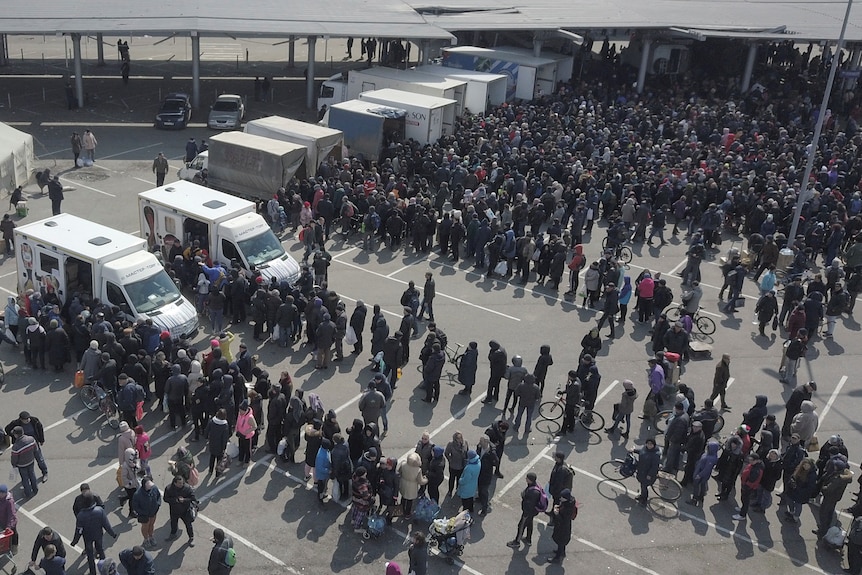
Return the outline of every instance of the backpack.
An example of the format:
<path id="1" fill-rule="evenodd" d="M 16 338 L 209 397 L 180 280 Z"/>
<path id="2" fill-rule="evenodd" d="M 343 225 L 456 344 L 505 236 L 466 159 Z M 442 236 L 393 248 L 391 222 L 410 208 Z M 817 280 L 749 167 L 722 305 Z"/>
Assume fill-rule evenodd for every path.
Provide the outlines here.
<path id="1" fill-rule="evenodd" d="M 573 498 L 573 502 L 571 519 L 573 520 L 577 518 L 579 510 L 579 505 L 576 499 Z"/>
<path id="2" fill-rule="evenodd" d="M 855 545 L 862 545 L 862 517 L 857 517 L 853 519 L 853 520 L 848 530 L 847 535 L 849 542 Z"/>
<path id="3" fill-rule="evenodd" d="M 236 564 L 236 553 L 234 548 L 231 547 L 226 549 L 223 560 L 223 564 L 232 569 Z"/>
<path id="4" fill-rule="evenodd" d="M 536 505 L 535 509 L 537 513 L 543 513 L 547 511 L 549 503 L 547 494 L 544 489 L 540 486 L 536 485 L 537 486 L 532 487 L 539 492 L 540 496 L 538 503 Z"/>

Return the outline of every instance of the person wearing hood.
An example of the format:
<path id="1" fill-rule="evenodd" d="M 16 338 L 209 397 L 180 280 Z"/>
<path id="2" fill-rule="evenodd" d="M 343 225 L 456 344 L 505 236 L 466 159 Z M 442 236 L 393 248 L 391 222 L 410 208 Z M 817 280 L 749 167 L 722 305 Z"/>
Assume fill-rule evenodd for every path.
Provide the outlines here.
<path id="1" fill-rule="evenodd" d="M 490 365 L 490 375 L 488 385 L 487 395 L 483 403 L 489 404 L 498 401 L 499 397 L 499 389 L 500 383 L 505 373 L 507 365 L 507 354 L 505 349 L 495 340 L 490 340 L 489 345 L 490 350 L 488 357 Z"/>
<path id="2" fill-rule="evenodd" d="M 190 481 L 193 474 L 197 474 L 195 467 L 194 457 L 187 448 L 180 446 L 168 462 L 168 471 L 174 476 L 180 475 L 186 482 Z"/>
<path id="3" fill-rule="evenodd" d="M 798 465 L 787 481 L 787 485 L 788 489 L 785 493 L 785 500 L 788 504 L 788 510 L 784 514 L 784 519 L 789 522 L 794 524 L 798 524 L 801 513 L 804 507 L 817 494 L 817 475 L 815 461 L 810 458 L 804 458 Z"/>
<path id="4" fill-rule="evenodd" d="M 568 264 L 569 274 L 569 290 L 563 295 L 570 295 L 574 296 L 577 292 L 579 285 L 579 275 L 581 270 L 585 267 L 586 259 L 583 252 L 584 246 L 579 243 L 574 246 L 574 252 L 572 258 Z"/>
<path id="5" fill-rule="evenodd" d="M 507 391 L 504 402 L 503 413 L 508 409 L 510 417 L 513 415 L 518 402 L 517 397 L 515 393 L 518 387 L 524 379 L 528 372 L 523 366 L 521 356 L 515 355 L 512 359 L 512 365 L 507 367 L 503 376 L 507 381 Z M 513 400 L 510 409 L 509 404 L 510 399 Z"/>
<path id="6" fill-rule="evenodd" d="M 358 408 L 362 416 L 363 420 L 366 424 L 373 423 L 376 425 L 380 419 L 382 411 L 386 403 L 385 397 L 381 392 L 376 389 L 375 382 L 371 380 L 358 403 Z"/>
<path id="7" fill-rule="evenodd" d="M 698 459 L 693 471 L 692 480 L 692 494 L 687 503 L 691 505 L 698 506 L 702 505 L 711 478 L 713 470 L 718 461 L 718 453 L 720 445 L 717 441 L 710 439 L 707 444 L 705 453 Z"/>
<path id="8" fill-rule="evenodd" d="M 818 521 L 818 528 L 814 532 L 820 539 L 824 537 L 827 531 L 835 522 L 835 508 L 842 498 L 847 486 L 851 483 L 853 475 L 845 455 L 838 453 L 829 459 L 819 480 L 821 498 Z"/>
<path id="9" fill-rule="evenodd" d="M 764 395 L 755 395 L 755 405 L 743 414 L 743 424 L 748 425 L 753 434 L 760 430 L 767 414 L 768 414 L 767 405 L 768 398 Z"/>
<path id="10" fill-rule="evenodd" d="M 277 449 L 277 445 L 282 435 L 284 421 L 288 405 L 288 401 L 283 394 L 280 384 L 273 384 L 268 391 L 266 440 L 267 450 L 268 453 L 276 453 Z"/>
<path id="11" fill-rule="evenodd" d="M 134 447 L 130 447 L 124 450 L 124 459 L 120 471 L 120 477 L 125 494 L 119 497 L 121 504 L 128 500 L 129 506 L 129 518 L 133 518 L 137 517 L 136 513 L 133 507 L 133 497 L 139 486 L 138 475 L 140 469 L 137 451 Z"/>
<path id="12" fill-rule="evenodd" d="M 7 304 L 4 313 L 4 321 L 12 335 L 17 344 L 19 327 L 19 313 L 21 309 L 14 296 L 7 296 Z"/>
<path id="13" fill-rule="evenodd" d="M 322 444 L 323 439 L 322 430 L 322 420 L 315 419 L 306 425 L 304 433 L 304 437 L 306 441 L 306 446 L 304 462 L 305 466 L 305 481 L 307 482 L 312 479 L 315 469 L 316 461 L 318 452 Z"/>
<path id="14" fill-rule="evenodd" d="M 243 400 L 239 407 L 239 411 L 236 424 L 236 434 L 238 438 L 239 448 L 239 465 L 249 465 L 251 456 L 251 445 L 252 439 L 257 432 L 257 423 L 248 400 Z"/>
<path id="15" fill-rule="evenodd" d="M 347 430 L 347 442 L 349 450 L 349 454 L 351 462 L 356 462 L 360 460 L 363 454 L 364 448 L 364 429 L 365 425 L 362 419 L 355 418 L 352 424 Z"/>
<path id="16" fill-rule="evenodd" d="M 209 473 L 213 473 L 217 462 L 221 459 L 225 451 L 229 441 L 230 429 L 228 425 L 226 412 L 224 408 L 220 408 L 209 422 L 206 429 L 206 435 L 208 442 L 208 447 L 210 458 L 208 467 Z M 216 479 L 220 476 L 220 472 L 216 472 Z"/>
<path id="17" fill-rule="evenodd" d="M 402 508 L 405 519 L 409 520 L 412 516 L 413 504 L 418 496 L 420 487 L 427 484 L 428 480 L 423 473 L 422 468 L 421 459 L 417 453 L 412 452 L 407 455 L 406 459 L 399 462 L 396 471 L 400 478 L 400 484 L 399 488 L 402 499 Z"/>
<path id="18" fill-rule="evenodd" d="M 535 366 L 533 373 L 537 383 L 542 391 L 543 391 L 546 378 L 549 367 L 554 364 L 553 358 L 551 355 L 551 349 L 550 345 L 545 344 L 540 347 L 540 354 Z"/>
<path id="19" fill-rule="evenodd" d="M 456 493 L 461 499 L 463 509 L 472 513 L 474 510 L 474 501 L 478 491 L 478 481 L 481 469 L 480 457 L 475 450 L 468 450 L 467 454 L 466 463 L 460 477 Z"/>
<path id="20" fill-rule="evenodd" d="M 63 371 L 63 365 L 71 360 L 71 344 L 66 330 L 62 327 L 57 319 L 51 319 L 49 323 L 49 327 L 45 337 L 45 343 L 48 360 L 55 372 L 59 372 Z"/>
<path id="21" fill-rule="evenodd" d="M 376 355 L 379 352 L 384 351 L 384 345 L 389 335 L 389 328 L 385 319 L 382 315 L 381 315 L 376 318 L 373 325 L 371 348 L 371 352 L 372 356 Z"/>
<path id="22" fill-rule="evenodd" d="M 357 355 L 361 353 L 363 349 L 363 334 L 365 330 L 365 325 L 367 314 L 367 308 L 362 300 L 357 300 L 356 306 L 349 319 L 349 325 L 353 330 L 357 341 L 354 344 L 353 354 Z"/>
<path id="23" fill-rule="evenodd" d="M 807 446 L 809 441 L 814 435 L 819 425 L 819 416 L 815 408 L 815 404 L 810 400 L 802 401 L 800 412 L 793 419 L 791 425 L 791 433 L 799 436 L 802 445 Z"/>
<path id="24" fill-rule="evenodd" d="M 620 311 L 619 302 L 620 293 L 613 282 L 607 284 L 604 294 L 605 298 L 601 316 L 598 322 L 597 329 L 601 329 L 607 319 L 610 331 L 607 337 L 615 338 L 615 315 Z"/>
<path id="25" fill-rule="evenodd" d="M 759 299 L 755 307 L 755 312 L 759 327 L 759 336 L 765 336 L 765 329 L 766 325 L 772 322 L 774 327 L 777 327 L 779 309 L 774 291 L 770 290 L 766 290 Z"/>
<path id="26" fill-rule="evenodd" d="M 439 504 L 440 500 L 439 489 L 445 478 L 445 472 L 446 460 L 444 456 L 445 449 L 440 446 L 433 446 L 431 450 L 431 457 L 425 472 L 427 481 L 427 491 L 429 498 Z"/>
<path id="27" fill-rule="evenodd" d="M 331 465 L 331 475 L 338 485 L 338 500 L 343 501 L 350 495 L 350 479 L 353 473 L 353 461 L 350 456 L 350 450 L 341 433 L 335 433 L 332 438 L 332 447 L 330 455 Z M 333 488 L 333 494 L 337 493 Z"/>
<path id="28" fill-rule="evenodd" d="M 321 438 L 320 444 L 316 456 L 313 470 L 315 483 L 317 487 L 318 500 L 321 504 L 326 502 L 328 497 L 327 492 L 327 486 L 332 474 L 332 462 L 331 455 L 332 443 L 329 439 Z"/>
<path id="29" fill-rule="evenodd" d="M 458 380 L 465 388 L 457 393 L 460 395 L 471 395 L 473 385 L 475 385 L 477 368 L 478 368 L 478 343 L 472 340 L 468 345 L 467 349 L 462 357 L 458 370 Z"/>
<path id="30" fill-rule="evenodd" d="M 638 395 L 632 380 L 627 379 L 623 381 L 623 390 L 617 410 L 611 426 L 605 429 L 606 433 L 612 434 L 616 432 L 620 423 L 625 419 L 626 425 L 625 432 L 621 433 L 621 437 L 628 439 L 631 425 L 631 416 L 634 410 L 634 405 Z"/>
<path id="31" fill-rule="evenodd" d="M 577 503 L 570 488 L 566 488 L 561 491 L 550 512 L 551 518 L 551 523 L 553 526 L 552 539 L 557 546 L 554 555 L 547 559 L 548 563 L 561 563 L 566 556 L 566 547 L 571 540 L 572 534 L 572 522 L 577 515 Z"/>
<path id="32" fill-rule="evenodd" d="M 765 457 L 762 457 L 764 468 L 760 484 L 751 506 L 751 511 L 762 512 L 772 504 L 772 494 L 778 481 L 781 477 L 782 471 L 782 464 L 780 455 L 778 449 L 768 449 Z"/>

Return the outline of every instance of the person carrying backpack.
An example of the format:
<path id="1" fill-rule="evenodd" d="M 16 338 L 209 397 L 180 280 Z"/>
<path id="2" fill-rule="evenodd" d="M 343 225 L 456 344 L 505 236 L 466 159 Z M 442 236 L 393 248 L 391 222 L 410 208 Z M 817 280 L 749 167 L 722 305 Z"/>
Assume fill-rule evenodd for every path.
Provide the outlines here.
<path id="1" fill-rule="evenodd" d="M 226 535 L 222 529 L 216 528 L 213 532 L 213 536 L 211 540 L 214 544 L 209 556 L 207 571 L 208 575 L 229 575 L 236 564 L 236 553 L 233 547 L 233 541 L 231 537 Z"/>
<path id="2" fill-rule="evenodd" d="M 520 547 L 520 541 L 523 540 L 525 544 L 529 546 L 532 542 L 533 526 L 533 519 L 540 513 L 546 512 L 548 508 L 548 497 L 544 490 L 537 482 L 537 475 L 533 472 L 528 472 L 525 477 L 527 485 L 521 495 L 522 503 L 521 501 L 522 514 L 519 520 L 516 536 L 513 540 L 507 543 L 508 546 L 516 549 Z"/>

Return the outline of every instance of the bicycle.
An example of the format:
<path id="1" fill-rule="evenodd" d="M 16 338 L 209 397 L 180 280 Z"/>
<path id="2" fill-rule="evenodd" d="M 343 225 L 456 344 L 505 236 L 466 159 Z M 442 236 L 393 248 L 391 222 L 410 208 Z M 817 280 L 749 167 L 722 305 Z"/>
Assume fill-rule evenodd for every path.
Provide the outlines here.
<path id="1" fill-rule="evenodd" d="M 666 431 L 674 411 L 669 409 L 660 411 L 654 416 L 654 427 L 658 433 L 664 434 Z M 713 430 L 713 434 L 717 434 L 723 429 L 725 422 L 722 416 L 719 413 Z"/>
<path id="2" fill-rule="evenodd" d="M 543 419 L 549 421 L 556 421 L 564 416 L 566 403 L 565 393 L 561 388 L 557 388 L 555 400 L 541 403 L 539 407 L 539 416 Z M 597 412 L 586 408 L 585 402 L 582 399 L 578 406 L 576 406 L 576 421 L 580 423 L 587 431 L 596 432 L 602 430 L 605 425 L 605 420 L 603 416 Z"/>
<path id="3" fill-rule="evenodd" d="M 708 317 L 699 313 L 703 308 L 699 307 L 692 317 L 693 323 L 700 333 L 704 335 L 712 335 L 716 330 L 716 325 L 714 321 Z M 680 319 L 685 312 L 685 308 L 683 304 L 671 304 L 665 311 L 668 321 L 672 323 Z"/>
<path id="4" fill-rule="evenodd" d="M 608 237 L 606 236 L 602 241 L 602 249 L 613 249 L 615 258 L 622 262 L 624 264 L 629 264 L 633 258 L 633 254 L 630 248 L 621 243 L 612 248 L 608 248 Z"/>
<path id="5" fill-rule="evenodd" d="M 602 464 L 600 468 L 600 472 L 606 479 L 620 483 L 625 479 L 634 476 L 636 472 L 638 459 L 636 452 L 630 451 L 624 459 L 613 459 Z M 670 474 L 660 470 L 656 479 L 650 487 L 651 491 L 664 501 L 673 502 L 679 499 L 682 493 L 682 488 L 679 482 Z"/>
<path id="6" fill-rule="evenodd" d="M 460 369 L 461 362 L 465 354 L 461 351 L 464 347 L 461 343 L 456 343 L 454 349 L 447 344 L 444 350 L 447 359 L 450 363 L 454 364 L 457 370 L 461 370 Z"/>
<path id="7" fill-rule="evenodd" d="M 118 429 L 120 422 L 118 416 L 118 409 L 112 391 L 103 389 L 101 385 L 97 382 L 92 382 L 81 387 L 79 393 L 79 397 L 86 408 L 92 411 L 99 410 L 106 418 L 109 425 L 114 429 Z"/>

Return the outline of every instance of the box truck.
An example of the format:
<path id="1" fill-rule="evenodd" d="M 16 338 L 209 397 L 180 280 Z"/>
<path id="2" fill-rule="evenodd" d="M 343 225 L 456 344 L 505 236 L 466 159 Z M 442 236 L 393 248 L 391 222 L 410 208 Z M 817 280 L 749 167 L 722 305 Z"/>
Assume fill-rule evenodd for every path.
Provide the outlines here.
<path id="1" fill-rule="evenodd" d="M 349 100 L 347 93 L 347 77 L 348 73 L 344 72 L 331 76 L 321 84 L 318 95 L 317 102 L 318 109 L 325 105 L 329 107 L 335 104 Z"/>
<path id="2" fill-rule="evenodd" d="M 211 261 L 228 265 L 234 260 L 247 270 L 258 270 L 267 281 L 274 277 L 279 281 L 285 280 L 292 284 L 300 277 L 300 266 L 292 256 L 285 252 L 281 242 L 261 215 L 257 213 L 255 203 L 231 195 L 212 190 L 191 182 L 181 181 L 140 193 L 138 197 L 139 215 L 147 246 L 152 250 L 160 249 L 166 257 L 175 243 L 187 246 L 197 240 Z"/>
<path id="3" fill-rule="evenodd" d="M 160 261 L 147 248 L 147 243 L 144 239 L 68 214 L 60 214 L 50 218 L 17 227 L 14 231 L 19 292 L 24 293 L 30 289 L 55 291 L 63 307 L 76 297 L 82 302 L 89 302 L 96 297 L 106 304 L 119 307 L 130 321 L 150 318 L 159 329 L 169 331 L 174 338 L 194 336 L 198 329 L 198 317 L 194 306 L 184 298 Z"/>
<path id="4" fill-rule="evenodd" d="M 306 177 L 305 169 L 306 151 L 305 146 L 241 132 L 226 132 L 209 138 L 209 150 L 201 153 L 183 168 L 178 171 L 178 178 L 186 181 L 205 184 L 212 188 L 242 197 L 257 199 L 268 199 L 281 187 L 286 187 L 294 175 L 300 178 Z"/>
<path id="5" fill-rule="evenodd" d="M 467 87 L 466 82 L 423 73 L 415 70 L 401 70 L 385 67 L 374 67 L 366 69 L 350 71 L 348 78 L 348 99 L 356 99 L 363 92 L 390 88 L 407 92 L 456 100 L 453 113 L 455 117 L 461 117 L 465 104 Z M 454 121 L 454 117 L 443 121 L 450 123 Z"/>
<path id="6" fill-rule="evenodd" d="M 567 82 L 572 78 L 574 63 L 574 56 L 562 54 L 550 51 L 542 51 L 538 57 L 551 60 L 557 62 L 556 78 L 556 82 Z M 534 53 L 531 49 L 508 46 L 499 46 L 494 49 L 504 52 L 519 54 L 523 56 L 533 57 Z"/>
<path id="7" fill-rule="evenodd" d="M 349 100 L 344 102 L 333 104 L 326 113 L 323 123 L 329 127 L 343 132 L 345 147 L 349 156 L 357 157 L 366 162 L 376 162 L 381 158 L 383 150 L 392 143 L 399 143 L 404 140 L 406 110 L 385 106 L 358 100 Z"/>
<path id="8" fill-rule="evenodd" d="M 451 99 L 434 97 L 391 89 L 383 89 L 361 93 L 359 99 L 364 101 L 402 109 L 406 111 L 405 120 L 405 137 L 413 139 L 423 145 L 435 142 L 443 135 L 451 135 L 454 131 L 454 111 L 455 101 Z"/>
<path id="9" fill-rule="evenodd" d="M 516 99 L 531 100 L 541 95 L 553 93 L 557 79 L 557 62 L 551 59 L 508 52 L 496 49 L 490 49 L 467 46 L 461 46 L 443 49 L 443 66 L 458 69 L 504 74 L 508 77 L 507 92 L 507 102 Z"/>
<path id="10" fill-rule="evenodd" d="M 321 126 L 279 116 L 270 116 L 245 123 L 244 132 L 251 134 L 301 145 L 306 148 L 306 156 L 305 167 L 309 175 L 316 176 L 320 165 L 332 156 L 336 161 L 341 159 L 343 142 L 343 133 L 338 130 L 331 129 Z"/>
<path id="11" fill-rule="evenodd" d="M 416 66 L 415 70 L 422 73 L 466 82 L 465 108 L 475 114 L 482 114 L 491 106 L 496 106 L 506 102 L 507 79 L 505 75 L 463 70 L 435 65 Z"/>

